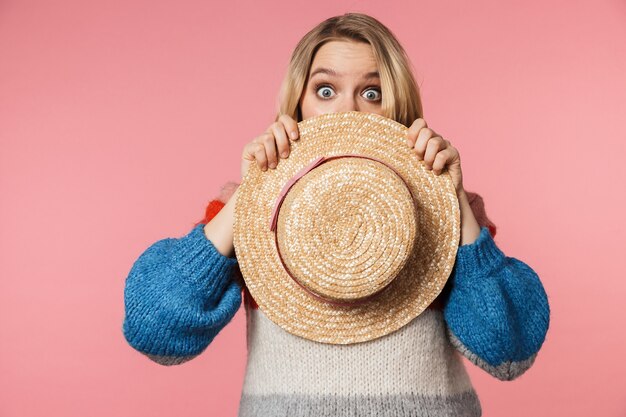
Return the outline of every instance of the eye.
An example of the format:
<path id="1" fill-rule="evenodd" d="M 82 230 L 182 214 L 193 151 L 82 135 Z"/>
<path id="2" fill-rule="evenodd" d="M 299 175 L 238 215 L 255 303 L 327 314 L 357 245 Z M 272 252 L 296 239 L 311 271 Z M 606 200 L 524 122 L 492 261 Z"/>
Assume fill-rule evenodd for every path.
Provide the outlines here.
<path id="1" fill-rule="evenodd" d="M 365 92 L 364 96 L 369 100 L 373 101 L 377 101 L 381 99 L 381 93 L 378 88 L 368 88 Z"/>
<path id="2" fill-rule="evenodd" d="M 327 99 L 331 97 L 334 92 L 330 86 L 326 85 L 319 85 L 316 88 L 317 95 L 324 99 Z"/>
<path id="3" fill-rule="evenodd" d="M 325 100 L 332 98 L 334 94 L 334 90 L 330 85 L 324 84 L 319 84 L 315 86 L 316 94 L 321 98 Z M 363 95 L 367 100 L 372 101 L 380 101 L 382 94 L 379 87 L 371 87 L 366 89 Z"/>

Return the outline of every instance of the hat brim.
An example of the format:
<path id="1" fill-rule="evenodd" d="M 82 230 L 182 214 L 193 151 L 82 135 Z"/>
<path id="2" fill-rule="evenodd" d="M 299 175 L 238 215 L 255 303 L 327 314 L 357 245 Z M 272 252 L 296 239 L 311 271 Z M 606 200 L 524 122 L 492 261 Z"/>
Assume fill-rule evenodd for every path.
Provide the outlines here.
<path id="1" fill-rule="evenodd" d="M 388 334 L 402 327 L 423 312 L 441 292 L 453 268 L 460 238 L 460 208 L 452 180 L 447 170 L 438 176 L 426 168 L 406 143 L 407 127 L 395 121 L 376 114 L 352 111 L 326 114 L 298 122 L 300 140 L 290 142 L 290 156 L 280 160 L 276 169 L 261 171 L 255 162 L 249 168 L 239 187 L 235 205 L 234 246 L 240 269 L 250 293 L 262 312 L 271 320 L 289 333 L 322 343 L 347 344 L 368 341 Z M 372 156 L 394 167 L 410 188 L 418 215 L 418 232 L 413 251 L 399 274 L 380 295 L 362 304 L 351 306 L 334 305 L 311 296 L 289 276 L 282 263 L 276 248 L 274 233 L 269 227 L 275 200 L 289 179 L 316 158 L 348 153 Z"/>

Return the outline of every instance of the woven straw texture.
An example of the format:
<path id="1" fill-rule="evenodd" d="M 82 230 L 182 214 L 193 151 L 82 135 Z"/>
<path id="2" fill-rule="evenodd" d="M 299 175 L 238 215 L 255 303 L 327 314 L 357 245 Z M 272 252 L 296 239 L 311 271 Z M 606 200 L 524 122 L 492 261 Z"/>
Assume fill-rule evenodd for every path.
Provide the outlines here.
<path id="1" fill-rule="evenodd" d="M 290 333 L 321 343 L 344 344 L 363 342 L 384 336 L 402 327 L 423 312 L 442 290 L 452 270 L 460 239 L 460 210 L 451 177 L 445 171 L 439 176 L 428 170 L 406 144 L 407 126 L 376 114 L 352 111 L 326 114 L 299 122 L 300 140 L 290 142 L 289 158 L 280 160 L 276 169 L 262 171 L 256 163 L 251 164 L 240 186 L 235 207 L 234 244 L 239 266 L 249 291 L 267 317 Z M 281 191 L 291 178 L 317 158 L 344 155 L 358 155 L 378 159 L 384 163 L 365 158 L 345 157 L 329 160 L 317 166 L 293 184 L 280 206 L 275 231 L 270 230 L 273 208 Z"/>

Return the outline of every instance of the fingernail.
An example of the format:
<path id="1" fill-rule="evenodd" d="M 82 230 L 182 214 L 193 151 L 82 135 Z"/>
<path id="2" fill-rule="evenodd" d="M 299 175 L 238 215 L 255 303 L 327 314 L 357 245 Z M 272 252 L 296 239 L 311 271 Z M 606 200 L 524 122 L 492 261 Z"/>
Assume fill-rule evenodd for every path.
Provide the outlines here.
<path id="1" fill-rule="evenodd" d="M 284 158 L 286 158 L 288 156 L 288 152 L 284 152 L 280 155 Z"/>
<path id="2" fill-rule="evenodd" d="M 297 137 L 297 132 L 293 131 L 290 134 L 291 138 L 294 139 Z"/>

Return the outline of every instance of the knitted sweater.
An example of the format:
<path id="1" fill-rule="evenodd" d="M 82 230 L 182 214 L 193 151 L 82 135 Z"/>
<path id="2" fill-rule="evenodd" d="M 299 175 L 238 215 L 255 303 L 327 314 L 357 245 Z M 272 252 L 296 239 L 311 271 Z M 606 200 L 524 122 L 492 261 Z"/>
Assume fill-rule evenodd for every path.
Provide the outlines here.
<path id="1" fill-rule="evenodd" d="M 550 311 L 546 293 L 538 276 L 526 263 L 502 253 L 493 239 L 497 228 L 485 215 L 483 199 L 477 194 L 468 192 L 470 206 L 481 227 L 479 238 L 473 243 L 459 246 L 451 275 L 443 291 L 427 309 L 403 328 L 375 340 L 349 345 L 331 345 L 312 341 L 290 334 L 267 318 L 253 300 L 241 276 L 236 258 L 222 255 L 204 233 L 203 227 L 226 203 L 238 185 L 232 182 L 223 185 L 220 196 L 209 202 L 204 218 L 183 237 L 162 239 L 149 246 L 134 263 L 127 278 L 124 294 L 126 312 L 122 329 L 127 342 L 135 349 L 162 366 L 182 364 L 201 354 L 233 317 L 243 303 L 245 309 L 248 357 L 238 417 L 309 416 L 481 416 L 481 405 L 463 363 L 462 356 L 494 377 L 504 381 L 516 379 L 532 366 L 548 331 Z"/>

